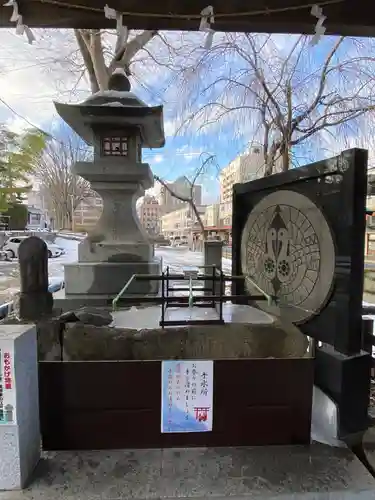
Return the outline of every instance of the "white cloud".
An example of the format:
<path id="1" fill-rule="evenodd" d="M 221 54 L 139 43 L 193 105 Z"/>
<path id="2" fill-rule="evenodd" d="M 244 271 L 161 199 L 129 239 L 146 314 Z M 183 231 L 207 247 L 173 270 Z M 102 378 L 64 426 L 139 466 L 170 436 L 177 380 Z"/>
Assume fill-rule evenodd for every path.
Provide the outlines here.
<path id="1" fill-rule="evenodd" d="M 161 154 L 157 154 L 153 157 L 152 158 L 152 162 L 156 163 L 160 163 L 164 161 L 164 156 Z"/>
<path id="2" fill-rule="evenodd" d="M 5 104 L 0 102 L 0 117 L 14 128 L 19 129 L 30 126 L 20 116 L 24 117 L 33 124 L 40 126 L 51 123 L 57 116 L 53 103 L 54 99 L 65 102 L 78 101 L 85 94 L 81 93 L 88 86 L 83 80 L 74 92 L 69 91 L 76 85 L 78 75 L 70 72 L 68 59 L 74 47 L 74 41 L 72 33 L 67 31 L 33 30 L 36 40 L 33 45 L 29 45 L 24 37 L 15 35 L 15 30 L 10 30 L 0 30 L 0 44 L 1 48 L 0 65 L 0 96 L 19 116 L 12 112 Z"/>
<path id="3" fill-rule="evenodd" d="M 178 122 L 175 120 L 166 120 L 164 123 L 164 132 L 166 137 L 173 137 L 176 133 L 178 129 Z"/>

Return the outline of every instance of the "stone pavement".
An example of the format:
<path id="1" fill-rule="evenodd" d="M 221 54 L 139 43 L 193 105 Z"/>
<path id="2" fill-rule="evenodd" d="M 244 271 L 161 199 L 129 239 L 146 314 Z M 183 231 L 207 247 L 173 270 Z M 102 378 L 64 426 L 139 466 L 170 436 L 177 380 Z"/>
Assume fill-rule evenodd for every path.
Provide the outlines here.
<path id="1" fill-rule="evenodd" d="M 34 480 L 28 489 L 21 492 L 0 492 L 0 500 L 105 500 L 177 498 L 231 498 L 236 500 L 245 498 L 275 500 L 293 499 L 298 500 L 350 500 L 375 499 L 375 480 L 359 461 L 348 449 L 331 447 L 314 442 L 310 447 L 292 446 L 242 448 L 141 450 L 125 451 L 53 452 L 45 453 L 36 471 Z"/>
<path id="2" fill-rule="evenodd" d="M 368 429 L 363 438 L 363 447 L 365 458 L 368 460 L 369 464 L 373 469 L 375 472 L 375 422 L 373 422 L 373 425 Z"/>

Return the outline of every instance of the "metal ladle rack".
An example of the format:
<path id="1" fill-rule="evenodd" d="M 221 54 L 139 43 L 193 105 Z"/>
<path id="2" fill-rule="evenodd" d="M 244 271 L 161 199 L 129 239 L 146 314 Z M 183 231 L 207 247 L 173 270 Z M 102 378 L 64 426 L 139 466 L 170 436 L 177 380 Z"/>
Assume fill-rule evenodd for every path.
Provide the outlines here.
<path id="1" fill-rule="evenodd" d="M 184 273 L 170 273 L 169 267 L 159 275 L 134 274 L 128 281 L 112 302 L 112 309 L 115 311 L 120 300 L 125 305 L 136 304 L 140 302 L 147 303 L 161 304 L 161 318 L 159 323 L 160 327 L 171 326 L 224 324 L 223 311 L 223 303 L 231 301 L 245 303 L 262 300 L 272 301 L 272 297 L 267 294 L 254 283 L 255 288 L 259 291 L 260 295 L 225 295 L 225 283 L 237 280 L 244 280 L 244 276 L 227 276 L 215 265 L 198 266 L 197 270 L 189 270 Z M 192 319 L 194 318 L 170 320 L 166 318 L 166 312 L 170 307 L 187 308 L 199 307 L 215 309 L 218 315 L 216 319 L 208 318 Z M 135 281 L 161 281 L 161 295 L 155 296 L 123 295 L 129 291 L 131 284 Z M 187 291 L 186 287 L 171 286 L 171 280 L 188 282 L 189 296 L 172 296 L 172 292 Z M 204 281 L 204 287 L 194 285 L 198 281 Z M 196 291 L 203 292 L 203 295 L 195 296 Z M 199 273 L 199 269 L 203 269 L 203 273 Z"/>
<path id="2" fill-rule="evenodd" d="M 160 326 L 174 326 L 204 324 L 224 324 L 223 314 L 224 282 L 225 277 L 222 271 L 215 266 L 199 266 L 197 270 L 190 269 L 184 270 L 183 275 L 170 274 L 169 265 L 162 274 L 162 306 Z M 193 309 L 195 307 L 214 309 L 218 316 L 217 319 L 208 318 L 194 319 L 184 319 L 170 320 L 166 318 L 168 308 L 172 307 Z M 186 291 L 185 287 L 171 285 L 170 280 L 177 281 L 188 281 L 188 296 L 179 296 L 169 295 L 172 293 Z M 212 274 L 199 273 L 199 269 L 212 269 Z M 204 281 L 205 286 L 195 286 L 196 281 Z M 203 292 L 204 295 L 194 296 L 194 292 Z M 217 296 L 215 288 L 218 282 L 219 293 Z M 209 282 L 210 286 L 205 285 Z"/>

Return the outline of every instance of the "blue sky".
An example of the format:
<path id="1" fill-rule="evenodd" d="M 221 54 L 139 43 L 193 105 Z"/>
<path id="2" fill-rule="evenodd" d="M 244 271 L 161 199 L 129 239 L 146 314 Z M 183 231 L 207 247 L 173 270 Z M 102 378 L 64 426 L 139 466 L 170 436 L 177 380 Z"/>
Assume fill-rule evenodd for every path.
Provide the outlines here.
<path id="1" fill-rule="evenodd" d="M 16 36 L 13 30 L 1 30 L 0 35 L 0 42 L 2 49 L 0 56 L 0 98 L 5 100 L 19 115 L 55 135 L 60 134 L 61 122 L 55 112 L 52 101 L 75 102 L 84 98 L 87 94 L 87 82 L 83 79 L 77 87 L 74 96 L 70 91 L 76 84 L 76 75 L 71 74 L 67 62 L 56 64 L 51 56 L 58 50 L 59 54 L 69 54 L 74 48 L 74 41 L 64 33 L 56 32 L 52 35 L 35 29 L 36 43 L 29 47 L 24 38 Z M 164 90 L 166 78 L 162 71 L 155 71 L 146 66 L 139 74 L 140 84 L 134 81 L 133 90 L 139 97 L 150 105 L 163 104 L 165 108 L 165 117 L 166 146 L 161 150 L 144 151 L 144 160 L 149 162 L 154 172 L 167 180 L 172 180 L 180 176 L 192 174 L 200 164 L 202 153 L 215 154 L 218 167 L 222 168 L 245 149 L 252 138 L 252 126 L 251 119 L 243 121 L 238 128 L 234 123 L 227 122 L 213 129 L 197 133 L 191 130 L 175 136 L 177 117 L 174 103 L 177 95 Z M 340 143 L 334 135 L 325 137 L 327 143 L 307 143 L 295 151 L 302 164 L 331 155 L 330 150 L 340 148 Z M 332 38 L 326 37 L 316 46 L 308 49 L 306 59 L 308 65 L 315 68 L 321 66 L 328 49 L 332 44 Z M 202 180 L 204 188 L 204 199 L 206 203 L 213 202 L 218 195 L 217 168 L 213 168 Z M 24 127 L 26 122 L 9 110 L 5 105 L 0 103 L 0 120 L 5 121 L 16 129 Z M 294 38 L 290 36 L 280 35 L 275 38 L 278 48 L 287 52 Z M 218 60 L 211 68 L 213 74 L 222 72 L 222 62 Z M 348 51 L 352 42 L 348 42 L 341 50 L 342 55 Z M 199 33 L 194 35 L 199 42 L 205 34 Z M 221 35 L 215 34 L 216 39 Z"/>

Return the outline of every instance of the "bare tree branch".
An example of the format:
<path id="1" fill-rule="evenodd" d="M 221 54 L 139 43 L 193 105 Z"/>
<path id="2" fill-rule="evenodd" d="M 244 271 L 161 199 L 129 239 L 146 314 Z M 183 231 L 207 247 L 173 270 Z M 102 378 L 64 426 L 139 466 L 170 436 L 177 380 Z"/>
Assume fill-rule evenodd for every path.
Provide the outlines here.
<path id="1" fill-rule="evenodd" d="M 200 213 L 194 199 L 194 187 L 196 186 L 197 182 L 201 176 L 207 173 L 209 167 L 213 165 L 217 167 L 216 156 L 208 153 L 202 153 L 200 156 L 201 164 L 194 172 L 191 180 L 184 176 L 189 185 L 189 194 L 185 196 L 173 190 L 169 184 L 164 180 L 158 176 L 154 174 L 154 180 L 158 182 L 175 198 L 185 203 L 190 206 L 194 214 L 196 221 L 199 225 L 203 241 L 206 239 L 204 224 Z M 203 155 L 207 156 L 203 161 Z"/>
<path id="2" fill-rule="evenodd" d="M 71 172 L 71 167 L 78 161 L 83 161 L 89 158 L 90 154 L 90 150 L 84 147 L 83 143 L 71 132 L 64 143 L 59 142 L 54 140 L 49 142 L 42 157 L 38 162 L 34 174 L 40 185 L 40 189 L 47 204 L 49 211 L 53 213 L 55 217 L 58 228 L 71 227 L 72 222 L 73 212 L 85 198 L 91 197 L 94 195 L 89 182 Z"/>
<path id="3" fill-rule="evenodd" d="M 280 161 L 282 170 L 287 170 L 291 164 L 291 158 L 295 156 L 293 148 L 307 141 L 318 140 L 322 132 L 335 129 L 337 133 L 342 133 L 355 123 L 358 125 L 375 110 L 375 60 L 371 41 L 366 41 L 367 54 L 363 44 L 358 45 L 348 38 L 327 39 L 315 62 L 316 51 L 308 44 L 309 36 L 291 36 L 290 40 L 280 45 L 276 37 L 257 34 L 222 34 L 220 41 L 209 51 L 199 54 L 193 52 L 186 60 L 185 66 L 179 73 L 179 86 L 183 93 L 178 112 L 179 131 L 184 127 L 208 133 L 232 126 L 234 133 L 245 126 L 249 135 L 248 142 L 254 141 L 263 145 L 264 173 L 270 176 L 275 170 L 276 161 Z M 322 64 L 322 50 L 327 51 Z"/>

